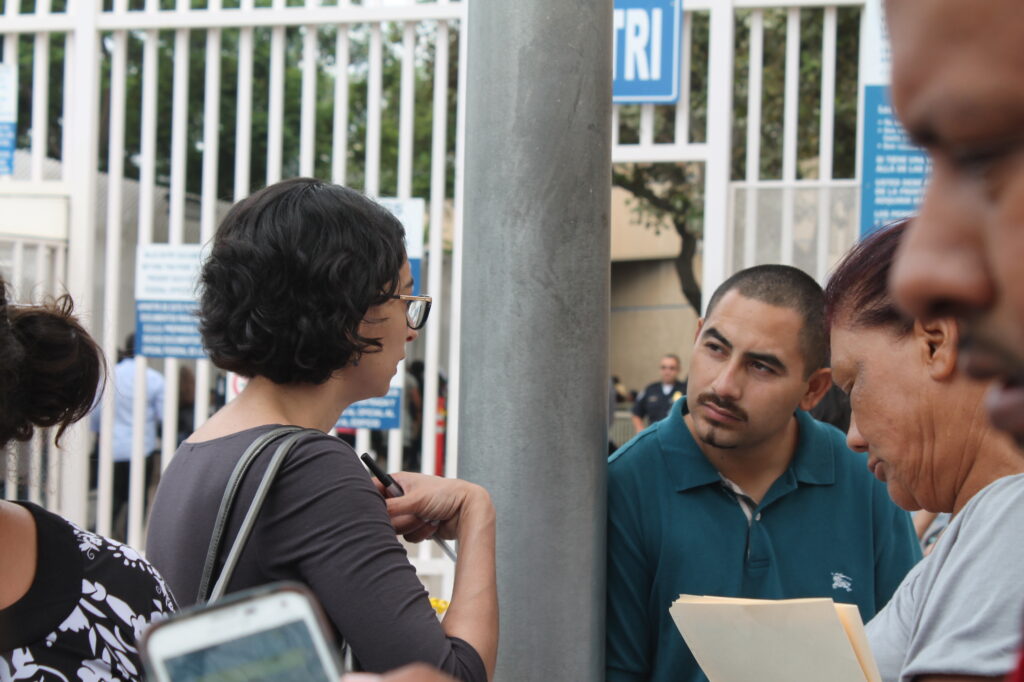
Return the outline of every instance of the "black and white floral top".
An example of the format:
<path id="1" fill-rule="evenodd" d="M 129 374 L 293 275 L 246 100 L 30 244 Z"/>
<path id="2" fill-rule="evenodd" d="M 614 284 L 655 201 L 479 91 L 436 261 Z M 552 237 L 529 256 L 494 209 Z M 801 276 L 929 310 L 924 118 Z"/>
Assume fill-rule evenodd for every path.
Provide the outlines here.
<path id="1" fill-rule="evenodd" d="M 150 621 L 160 620 L 177 608 L 160 574 L 131 547 L 81 529 L 72 523 L 33 504 L 20 502 L 34 517 L 37 528 L 38 550 L 37 571 L 30 589 L 19 601 L 0 612 L 0 682 L 16 681 L 47 682 L 57 681 L 140 680 L 145 677 L 135 642 Z"/>

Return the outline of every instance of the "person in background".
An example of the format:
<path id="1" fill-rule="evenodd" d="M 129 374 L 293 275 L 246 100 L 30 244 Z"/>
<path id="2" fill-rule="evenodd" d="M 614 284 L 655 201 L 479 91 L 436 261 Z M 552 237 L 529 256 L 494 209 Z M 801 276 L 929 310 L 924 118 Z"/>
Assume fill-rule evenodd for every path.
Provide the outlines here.
<path id="1" fill-rule="evenodd" d="M 113 370 L 114 412 L 113 434 L 100 434 L 102 411 L 101 405 L 97 405 L 90 417 L 90 428 L 100 439 L 112 437 L 113 461 L 113 536 L 123 540 L 126 535 L 132 444 L 135 377 L 135 333 L 127 335 L 124 347 L 118 351 L 118 361 Z M 159 458 L 155 455 L 159 450 L 158 433 L 163 418 L 165 377 L 159 372 L 147 366 L 145 372 L 146 397 L 143 424 L 143 451 L 146 457 L 146 472 L 145 479 L 147 490 L 153 478 Z"/>
<path id="2" fill-rule="evenodd" d="M 822 289 L 809 275 L 789 266 L 767 265 L 741 271 L 722 284 L 709 301 L 706 316 L 700 320 L 689 367 L 689 395 L 675 404 L 667 417 L 636 436 L 609 459 L 608 488 L 606 677 L 608 681 L 698 682 L 706 679 L 668 612 L 680 594 L 775 599 L 822 596 L 857 605 L 865 622 L 883 607 L 921 554 L 908 514 L 897 507 L 866 468 L 867 458 L 846 448 L 841 432 L 807 414 L 832 383 L 830 370 L 824 366 L 827 350 Z"/>
<path id="3" fill-rule="evenodd" d="M 906 226 L 905 222 L 880 230 L 855 246 L 838 265 L 825 290 L 826 309 L 831 331 L 832 370 L 836 384 L 851 396 L 852 418 L 846 442 L 853 450 L 868 453 L 868 468 L 887 485 L 890 496 L 903 509 L 951 513 L 952 520 L 925 559 L 912 569 L 885 608 L 866 625 L 869 641 L 884 682 L 939 682 L 954 674 L 961 682 L 997 679 L 1012 669 L 1020 642 L 1020 616 L 1024 611 L 1024 583 L 1020 579 L 1020 567 L 1024 562 L 1024 544 L 1019 541 L 1024 515 L 1024 463 L 1009 438 L 992 428 L 984 414 L 985 384 L 958 373 L 960 326 L 954 318 L 943 315 L 912 319 L 898 311 L 885 285 Z"/>
<path id="4" fill-rule="evenodd" d="M 428 663 L 459 679 L 478 682 L 490 679 L 496 660 L 498 620 L 495 568 L 495 509 L 486 490 L 469 482 L 404 472 L 394 474 L 405 495 L 385 499 L 351 447 L 329 434 L 343 410 L 354 402 L 386 394 L 409 341 L 416 339 L 429 314 L 429 297 L 412 295 L 413 283 L 401 223 L 381 206 L 354 190 L 305 177 L 272 184 L 234 205 L 220 224 L 201 272 L 200 331 L 212 363 L 250 378 L 243 391 L 208 420 L 179 447 L 162 477 L 150 518 L 146 554 L 163 573 L 182 605 L 198 600 L 203 567 L 223 493 L 238 460 L 256 439 L 283 424 L 310 429 L 287 456 L 271 485 L 250 538 L 226 587 L 229 592 L 284 579 L 307 584 L 322 605 L 336 639 L 346 642 L 364 670 L 383 673 L 414 662 Z M 396 532 L 415 542 L 434 535 L 459 541 L 451 604 L 440 622 Z M 249 507 L 272 455 L 264 451 L 238 486 L 238 508 Z M 226 546 L 236 537 L 244 514 L 234 514 L 223 531 Z"/>
<path id="5" fill-rule="evenodd" d="M 678 356 L 673 354 L 666 354 L 661 358 L 659 367 L 660 379 L 648 385 L 641 394 L 637 396 L 633 409 L 632 419 L 635 432 L 639 433 L 648 425 L 659 421 L 665 417 L 674 403 L 686 394 L 687 386 L 686 381 L 679 381 L 679 375 L 681 362 Z"/>
<path id="6" fill-rule="evenodd" d="M 158 572 L 136 550 L 90 532 L 30 502 L 0 501 L 0 680 L 143 680 L 143 670 L 135 639 L 147 624 L 164 617 L 177 607 Z M 71 298 L 65 296 L 45 305 L 23 306 L 7 302 L 5 286 L 0 279 L 0 446 L 31 439 L 35 428 L 56 427 L 57 443 L 69 426 L 89 413 L 101 385 L 105 367 L 100 349 L 74 317 Z"/>

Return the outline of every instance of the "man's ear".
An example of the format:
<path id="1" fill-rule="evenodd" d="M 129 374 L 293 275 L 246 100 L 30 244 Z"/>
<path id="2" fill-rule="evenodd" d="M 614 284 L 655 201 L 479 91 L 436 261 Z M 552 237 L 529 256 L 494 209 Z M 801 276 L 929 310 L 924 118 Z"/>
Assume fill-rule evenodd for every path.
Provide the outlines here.
<path id="1" fill-rule="evenodd" d="M 831 369 L 826 367 L 815 371 L 808 379 L 808 388 L 801 400 L 799 404 L 800 409 L 808 411 L 814 408 L 821 400 L 831 387 L 832 383 L 832 376 Z"/>
<path id="2" fill-rule="evenodd" d="M 913 333 L 921 354 L 922 360 L 927 368 L 931 378 L 937 381 L 944 381 L 950 379 L 955 373 L 957 365 L 959 338 L 959 329 L 956 320 L 950 317 L 941 317 L 929 320 L 915 320 L 914 324 Z"/>
<path id="3" fill-rule="evenodd" d="M 700 335 L 702 328 L 704 324 L 705 318 L 702 317 L 697 319 L 697 324 L 694 338 L 694 342 L 696 342 Z"/>

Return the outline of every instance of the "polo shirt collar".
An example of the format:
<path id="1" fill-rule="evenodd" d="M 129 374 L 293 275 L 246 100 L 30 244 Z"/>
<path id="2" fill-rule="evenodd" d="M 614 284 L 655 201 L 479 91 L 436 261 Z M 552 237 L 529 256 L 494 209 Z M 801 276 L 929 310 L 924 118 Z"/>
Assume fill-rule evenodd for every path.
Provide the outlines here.
<path id="1" fill-rule="evenodd" d="M 707 460 L 686 424 L 683 417 L 689 412 L 685 395 L 673 405 L 667 417 L 655 425 L 663 460 L 674 489 L 679 492 L 710 484 L 720 484 L 721 476 L 717 469 Z M 789 469 L 800 483 L 819 485 L 829 485 L 835 483 L 835 452 L 826 428 L 806 412 L 798 410 L 796 414 L 799 431 L 797 449 Z"/>

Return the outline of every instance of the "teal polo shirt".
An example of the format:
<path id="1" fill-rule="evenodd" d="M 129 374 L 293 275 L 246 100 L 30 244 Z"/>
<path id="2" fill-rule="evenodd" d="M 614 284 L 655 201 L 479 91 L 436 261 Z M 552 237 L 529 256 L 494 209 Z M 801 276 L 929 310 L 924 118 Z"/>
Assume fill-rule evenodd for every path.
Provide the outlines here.
<path id="1" fill-rule="evenodd" d="M 703 455 L 682 417 L 687 411 L 685 398 L 677 401 L 666 418 L 641 432 L 609 458 L 608 484 L 607 597 L 607 680 L 706 681 L 670 616 L 669 607 L 681 593 L 770 599 L 824 597 L 857 605 L 865 623 L 880 610 L 921 555 L 909 515 L 890 502 L 885 486 L 866 469 L 866 455 L 848 450 L 843 433 L 799 410 L 796 414 L 800 437 L 790 467 L 777 479 L 748 519 L 733 493 L 724 487 L 720 474 Z"/>

